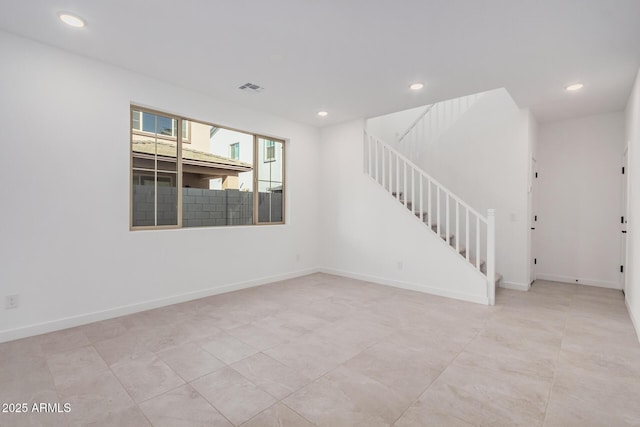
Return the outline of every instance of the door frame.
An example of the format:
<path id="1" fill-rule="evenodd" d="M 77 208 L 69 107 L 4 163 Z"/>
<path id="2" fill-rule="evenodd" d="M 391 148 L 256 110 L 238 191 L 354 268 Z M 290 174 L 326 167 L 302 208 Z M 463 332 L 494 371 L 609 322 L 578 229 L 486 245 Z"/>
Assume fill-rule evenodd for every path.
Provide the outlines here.
<path id="1" fill-rule="evenodd" d="M 528 194 L 530 211 L 529 230 L 529 249 L 530 258 L 529 260 L 530 268 L 529 287 L 536 279 L 536 251 L 535 232 L 537 221 L 537 215 L 536 211 L 537 207 L 536 199 L 537 189 L 537 159 L 533 156 L 531 157 L 530 172 L 530 182 Z"/>
<path id="2" fill-rule="evenodd" d="M 628 211 L 629 188 L 628 181 L 628 156 L 629 146 L 628 142 L 622 154 L 621 195 L 621 229 L 620 240 L 621 260 L 620 283 L 621 289 L 625 294 L 626 290 L 626 276 L 628 263 L 627 260 L 627 249 L 628 241 L 627 236 Z"/>

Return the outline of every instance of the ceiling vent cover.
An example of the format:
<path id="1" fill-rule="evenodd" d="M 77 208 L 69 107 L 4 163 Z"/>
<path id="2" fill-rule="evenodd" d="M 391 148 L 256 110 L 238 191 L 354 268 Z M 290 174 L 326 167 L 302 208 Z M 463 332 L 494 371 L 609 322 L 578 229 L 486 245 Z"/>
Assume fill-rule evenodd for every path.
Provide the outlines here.
<path id="1" fill-rule="evenodd" d="M 264 88 L 258 85 L 251 83 L 245 83 L 245 84 L 239 87 L 239 89 L 248 92 L 252 92 L 257 93 L 261 92 L 265 89 Z"/>

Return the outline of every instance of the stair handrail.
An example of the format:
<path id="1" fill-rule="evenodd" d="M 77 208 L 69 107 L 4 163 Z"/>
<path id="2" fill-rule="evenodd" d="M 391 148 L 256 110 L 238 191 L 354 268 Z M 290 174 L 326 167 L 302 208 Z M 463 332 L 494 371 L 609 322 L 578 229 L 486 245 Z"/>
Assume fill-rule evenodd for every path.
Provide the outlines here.
<path id="1" fill-rule="evenodd" d="M 374 138 L 387 149 L 392 152 L 428 180 L 434 184 L 451 197 L 475 215 L 479 217 L 484 224 L 486 225 L 488 221 L 486 217 L 474 209 L 461 199 L 458 196 L 427 173 L 410 160 L 404 155 L 387 143 L 375 136 L 370 134 L 365 130 L 365 137 L 368 136 Z"/>
<path id="2" fill-rule="evenodd" d="M 401 142 L 415 127 L 422 119 L 422 118 L 428 114 L 435 104 L 429 104 L 425 109 L 412 123 L 401 135 L 398 139 L 398 142 Z"/>
<path id="3" fill-rule="evenodd" d="M 368 133 L 365 128 L 364 138 L 368 151 L 368 163 L 367 167 L 369 176 L 373 178 L 387 191 L 392 192 L 392 188 L 387 188 L 385 177 L 385 168 L 384 149 L 396 156 L 396 166 L 402 161 L 404 166 L 405 192 L 407 183 L 405 170 L 408 165 L 412 170 L 412 183 L 411 188 L 412 196 L 415 195 L 414 172 L 418 173 L 420 177 L 426 179 L 427 183 L 435 185 L 438 193 L 442 191 L 446 197 L 446 211 L 449 216 L 449 198 L 467 210 L 466 225 L 469 226 L 469 212 L 476 217 L 476 230 L 479 230 L 480 223 L 484 224 L 487 230 L 486 239 L 486 274 L 481 271 L 480 264 L 480 235 L 476 235 L 476 242 L 475 269 L 487 279 L 487 300 L 489 305 L 495 305 L 495 209 L 488 209 L 486 217 L 470 206 L 454 193 L 447 188 L 393 147 L 379 138 Z M 378 159 L 378 145 L 382 146 L 382 182 L 379 182 Z M 372 160 L 372 142 L 376 143 L 376 161 L 374 178 Z M 467 227 L 466 234 L 467 249 L 464 258 L 473 265 L 469 257 L 469 230 Z M 446 243 L 449 244 L 449 220 L 447 216 L 446 225 Z M 420 193 L 420 220 L 422 223 L 422 193 Z M 415 214 L 415 200 L 412 200 L 412 206 L 410 210 Z M 440 234 L 441 224 L 438 222 L 436 233 Z M 392 187 L 390 174 L 388 175 L 389 187 Z M 407 205 L 407 194 L 404 198 L 405 208 Z M 458 217 L 456 216 L 456 230 L 458 226 Z M 396 193 L 395 197 L 399 199 L 400 195 Z M 440 214 L 438 210 L 438 221 L 440 220 Z M 427 222 L 431 226 L 431 218 Z M 458 240 L 456 240 L 456 248 L 458 248 Z M 456 207 L 456 215 L 459 208 Z M 398 170 L 395 177 L 398 177 Z M 428 215 L 432 215 L 429 210 Z M 428 203 L 430 203 L 430 194 Z"/>

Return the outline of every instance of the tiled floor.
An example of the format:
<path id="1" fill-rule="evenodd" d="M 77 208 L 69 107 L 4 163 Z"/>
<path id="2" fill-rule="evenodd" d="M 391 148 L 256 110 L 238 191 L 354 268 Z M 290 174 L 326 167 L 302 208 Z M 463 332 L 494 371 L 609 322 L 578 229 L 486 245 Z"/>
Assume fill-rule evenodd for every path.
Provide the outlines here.
<path id="1" fill-rule="evenodd" d="M 619 291 L 550 282 L 536 282 L 530 292 L 499 290 L 495 308 L 319 274 L 226 294 L 0 345 L 0 402 L 70 403 L 71 413 L 0 414 L 1 426 L 57 425 L 134 426 L 390 426 L 613 426 L 640 425 L 640 347 Z"/>

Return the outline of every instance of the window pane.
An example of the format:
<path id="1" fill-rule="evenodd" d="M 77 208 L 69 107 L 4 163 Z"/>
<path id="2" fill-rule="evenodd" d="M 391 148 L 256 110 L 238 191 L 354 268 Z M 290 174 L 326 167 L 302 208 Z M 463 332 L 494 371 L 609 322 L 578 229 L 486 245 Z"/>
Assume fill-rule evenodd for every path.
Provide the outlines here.
<path id="1" fill-rule="evenodd" d="M 157 198 L 157 225 L 177 225 L 177 190 L 176 173 L 158 173 L 156 182 L 157 186 L 156 190 Z"/>
<path id="2" fill-rule="evenodd" d="M 162 135 L 163 129 L 176 125 L 177 119 L 133 110 L 132 115 L 131 144 L 132 163 L 133 167 L 132 176 L 132 226 L 144 226 L 177 225 L 177 145 L 175 137 Z M 140 124 L 145 133 L 133 132 L 139 130 Z M 135 120 L 136 116 L 142 120 L 141 124 Z"/>
<path id="3" fill-rule="evenodd" d="M 259 156 L 258 163 L 258 219 L 260 223 L 269 222 L 283 222 L 283 200 L 284 184 L 283 180 L 284 162 L 283 154 L 284 146 L 283 142 L 258 138 L 258 150 Z"/>
<path id="4" fill-rule="evenodd" d="M 183 141 L 189 141 L 189 121 L 185 120 L 183 120 L 182 123 L 182 135 Z"/>
<path id="5" fill-rule="evenodd" d="M 140 111 L 132 110 L 131 115 L 132 113 L 132 129 L 137 130 L 141 130 L 141 122 L 140 124 L 141 118 L 141 113 Z"/>
<path id="6" fill-rule="evenodd" d="M 253 224 L 253 135 L 227 130 L 196 122 L 190 121 L 190 144 L 182 144 L 183 178 L 183 227 L 239 225 Z M 229 146 L 237 143 L 238 158 L 234 158 Z"/>
<path id="7" fill-rule="evenodd" d="M 233 159 L 238 160 L 239 158 L 239 143 L 237 142 L 231 145 L 230 146 L 230 158 Z"/>

